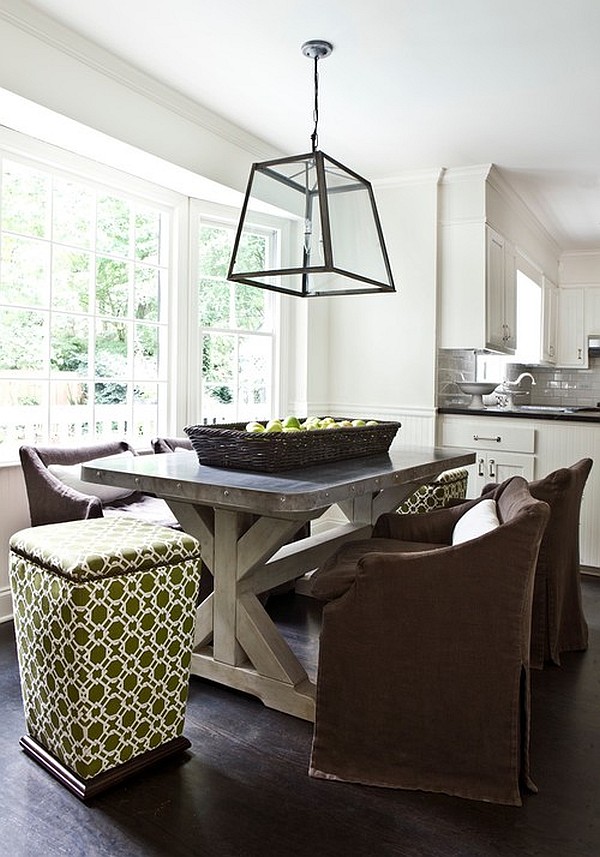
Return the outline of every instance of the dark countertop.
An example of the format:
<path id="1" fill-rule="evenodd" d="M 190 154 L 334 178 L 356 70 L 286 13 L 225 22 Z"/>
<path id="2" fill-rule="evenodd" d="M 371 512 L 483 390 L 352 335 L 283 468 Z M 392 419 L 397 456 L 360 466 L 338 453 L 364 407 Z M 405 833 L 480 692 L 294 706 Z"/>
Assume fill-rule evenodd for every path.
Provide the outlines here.
<path id="1" fill-rule="evenodd" d="M 508 418 L 513 419 L 539 419 L 566 422 L 600 423 L 600 409 L 593 411 L 579 411 L 575 409 L 544 409 L 543 407 L 538 410 L 531 406 L 526 409 L 509 410 L 504 408 L 496 408 L 492 407 L 480 409 L 475 409 L 459 406 L 438 408 L 438 414 L 445 414 Z"/>

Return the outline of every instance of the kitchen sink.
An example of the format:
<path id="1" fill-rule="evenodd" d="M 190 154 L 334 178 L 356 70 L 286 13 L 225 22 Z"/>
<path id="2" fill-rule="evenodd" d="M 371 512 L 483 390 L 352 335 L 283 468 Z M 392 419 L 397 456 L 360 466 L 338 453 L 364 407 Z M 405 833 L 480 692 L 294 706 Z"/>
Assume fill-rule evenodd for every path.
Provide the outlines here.
<path id="1" fill-rule="evenodd" d="M 521 411 L 542 413 L 571 414 L 596 414 L 600 416 L 600 406 L 575 406 L 569 407 L 561 406 L 539 405 L 521 405 L 516 409 Z"/>
<path id="2" fill-rule="evenodd" d="M 536 405 L 519 405 L 516 410 L 538 412 L 561 413 L 571 413 L 575 409 L 562 406 Z"/>

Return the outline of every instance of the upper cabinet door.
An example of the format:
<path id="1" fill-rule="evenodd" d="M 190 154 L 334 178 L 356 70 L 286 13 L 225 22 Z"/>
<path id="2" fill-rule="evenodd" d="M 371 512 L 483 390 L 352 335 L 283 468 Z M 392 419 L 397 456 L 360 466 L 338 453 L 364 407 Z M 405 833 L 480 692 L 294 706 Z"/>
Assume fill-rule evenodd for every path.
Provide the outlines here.
<path id="1" fill-rule="evenodd" d="M 546 363 L 555 364 L 557 361 L 558 350 L 557 343 L 557 338 L 558 330 L 557 326 L 558 312 L 558 289 L 556 285 L 546 278 L 544 278 L 543 289 L 542 320 L 542 360 Z"/>
<path id="2" fill-rule="evenodd" d="M 487 226 L 486 231 L 486 332 L 487 348 L 504 353 L 514 353 L 516 346 L 516 269 L 514 248 L 498 233 Z"/>
<path id="3" fill-rule="evenodd" d="M 585 287 L 584 299 L 585 309 L 585 326 L 584 335 L 600 336 L 600 287 L 597 286 Z"/>
<path id="4" fill-rule="evenodd" d="M 557 364 L 562 367 L 569 368 L 578 368 L 587 367 L 588 363 L 587 344 L 584 329 L 584 288 L 560 288 L 559 293 L 558 350 L 558 357 Z"/>
<path id="5" fill-rule="evenodd" d="M 517 271 L 516 252 L 513 244 L 505 240 L 505 247 L 504 306 L 505 344 L 505 350 L 510 353 L 514 353 L 517 348 Z"/>

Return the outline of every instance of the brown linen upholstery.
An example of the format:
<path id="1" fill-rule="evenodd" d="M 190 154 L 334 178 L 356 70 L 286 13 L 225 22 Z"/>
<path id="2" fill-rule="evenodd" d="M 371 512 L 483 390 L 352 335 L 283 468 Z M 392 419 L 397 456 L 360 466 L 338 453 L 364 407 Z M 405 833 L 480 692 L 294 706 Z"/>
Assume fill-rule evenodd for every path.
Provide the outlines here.
<path id="1" fill-rule="evenodd" d="M 521 805 L 520 785 L 536 791 L 529 774 L 529 719 L 530 709 L 528 656 L 534 571 L 543 530 L 550 514 L 547 504 L 531 498 L 525 480 L 515 476 L 496 497 L 500 526 L 485 535 L 450 547 L 452 527 L 461 514 L 461 507 L 450 507 L 419 516 L 384 515 L 377 524 L 373 550 L 357 561 L 353 578 L 346 577 L 346 591 L 341 595 L 338 570 L 333 562 L 316 573 L 317 579 L 337 574 L 334 599 L 324 607 L 318 666 L 315 728 L 309 772 L 311 776 L 393 788 L 417 789 L 506 804 Z M 382 553 L 378 539 L 387 536 L 421 542 L 427 534 L 428 549 Z M 463 504 L 462 512 L 478 503 L 477 499 Z M 435 531 L 431 519 L 438 520 L 439 536 Z M 322 591 L 328 589 L 323 579 L 318 583 Z"/>
<path id="2" fill-rule="evenodd" d="M 568 468 L 558 469 L 542 479 L 528 483 L 532 497 L 549 503 L 551 513 L 550 520 L 543 537 L 537 565 L 534 588 L 530 663 L 533 668 L 543 668 L 545 660 L 560 665 L 560 653 L 586 650 L 588 646 L 588 628 L 582 608 L 579 551 L 579 519 L 583 491 L 593 463 L 591 459 L 585 458 Z M 492 497 L 502 486 L 489 485 L 484 487 L 481 497 Z"/>
<path id="3" fill-rule="evenodd" d="M 155 454 L 166 453 L 170 453 L 176 451 L 177 449 L 192 450 L 193 448 L 191 441 L 186 437 L 157 437 L 151 440 L 151 445 Z"/>
<path id="4" fill-rule="evenodd" d="M 98 444 L 73 447 L 42 447 L 22 446 L 19 451 L 24 476 L 32 526 L 124 514 L 155 523 L 178 528 L 176 520 L 165 502 L 158 498 L 136 492 L 126 498 L 104 505 L 98 497 L 80 492 L 66 485 L 47 468 L 51 465 L 72 465 L 125 452 L 135 453 L 132 447 L 123 440 Z"/>

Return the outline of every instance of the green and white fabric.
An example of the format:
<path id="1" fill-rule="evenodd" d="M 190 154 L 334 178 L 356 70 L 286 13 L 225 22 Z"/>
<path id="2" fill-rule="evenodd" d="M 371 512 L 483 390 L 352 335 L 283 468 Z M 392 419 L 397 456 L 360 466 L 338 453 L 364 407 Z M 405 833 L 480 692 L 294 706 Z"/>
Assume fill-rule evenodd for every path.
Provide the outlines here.
<path id="1" fill-rule="evenodd" d="M 185 533 L 124 517 L 69 522 L 31 528 L 16 533 L 10 540 L 10 569 L 18 654 L 26 722 L 30 734 L 83 779 L 91 778 L 182 734 L 187 698 L 197 592 L 201 567 L 199 542 Z"/>
<path id="2" fill-rule="evenodd" d="M 435 481 L 421 486 L 411 495 L 407 498 L 397 511 L 401 514 L 421 514 L 446 506 L 449 502 L 466 498 L 468 479 L 468 469 L 458 468 L 442 472 Z"/>

